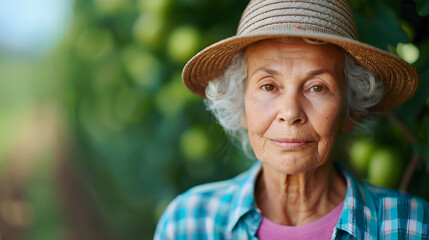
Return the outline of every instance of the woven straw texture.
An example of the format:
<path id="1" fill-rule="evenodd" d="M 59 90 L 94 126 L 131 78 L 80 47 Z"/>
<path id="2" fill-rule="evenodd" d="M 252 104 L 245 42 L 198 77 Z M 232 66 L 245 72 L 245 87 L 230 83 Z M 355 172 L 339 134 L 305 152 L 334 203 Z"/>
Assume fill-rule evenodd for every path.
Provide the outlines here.
<path id="1" fill-rule="evenodd" d="M 239 24 L 236 36 L 234 36 L 214 44 L 201 51 L 188 62 L 183 70 L 182 77 L 185 84 L 191 91 L 203 98 L 205 97 L 205 89 L 209 81 L 220 76 L 228 66 L 233 56 L 253 43 L 266 39 L 286 37 L 303 37 L 320 40 L 337 45 L 356 58 L 359 63 L 373 72 L 377 80 L 382 81 L 385 88 L 384 96 L 379 104 L 369 110 L 373 114 L 390 111 L 407 101 L 415 93 L 419 80 L 417 72 L 411 65 L 399 58 L 389 53 L 358 41 L 358 30 L 351 10 L 346 0 L 300 0 L 296 1 L 278 0 L 252 0 L 244 11 Z"/>

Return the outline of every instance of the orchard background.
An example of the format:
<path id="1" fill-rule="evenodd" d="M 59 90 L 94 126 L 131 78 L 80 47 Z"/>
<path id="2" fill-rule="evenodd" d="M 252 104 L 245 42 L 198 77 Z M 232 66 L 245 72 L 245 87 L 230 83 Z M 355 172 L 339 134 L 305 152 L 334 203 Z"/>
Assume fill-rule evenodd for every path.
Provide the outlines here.
<path id="1" fill-rule="evenodd" d="M 53 26 L 54 32 L 50 41 L 43 38 L 43 31 L 23 30 L 19 39 L 34 43 L 40 40 L 39 46 L 23 45 L 18 40 L 6 41 L 11 35 L 4 26 L 14 21 L 1 15 L 11 11 L 0 11 L 0 239 L 151 239 L 158 219 L 169 202 L 178 194 L 195 185 L 230 178 L 248 168 L 253 163 L 236 149 L 205 108 L 202 100 L 190 93 L 181 83 L 180 72 L 187 60 L 204 47 L 234 34 L 241 14 L 247 4 L 245 0 L 72 0 L 61 0 L 66 7 L 64 12 L 55 11 L 57 19 L 63 19 L 62 25 Z M 336 160 L 345 165 L 362 180 L 378 185 L 405 190 L 429 200 L 429 116 L 429 0 L 350 0 L 359 27 L 361 40 L 397 55 L 415 66 L 420 74 L 420 83 L 415 96 L 400 108 L 377 119 L 363 122 L 349 134 L 342 136 L 336 150 Z M 34 20 L 44 18 L 45 24 L 59 21 L 50 21 L 37 7 L 24 9 L 23 5 L 15 4 L 16 17 L 23 24 L 10 29 L 27 26 L 34 28 Z M 27 23 L 22 12 L 35 18 Z"/>

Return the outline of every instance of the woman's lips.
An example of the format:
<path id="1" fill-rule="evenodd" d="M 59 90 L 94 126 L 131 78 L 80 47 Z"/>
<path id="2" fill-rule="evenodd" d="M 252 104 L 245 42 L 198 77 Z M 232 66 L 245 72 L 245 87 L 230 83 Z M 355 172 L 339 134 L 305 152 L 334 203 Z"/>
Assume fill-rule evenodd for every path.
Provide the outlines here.
<path id="1" fill-rule="evenodd" d="M 296 150 L 301 148 L 305 146 L 310 143 L 310 141 L 304 140 L 272 140 L 274 143 L 284 149 L 289 150 Z"/>

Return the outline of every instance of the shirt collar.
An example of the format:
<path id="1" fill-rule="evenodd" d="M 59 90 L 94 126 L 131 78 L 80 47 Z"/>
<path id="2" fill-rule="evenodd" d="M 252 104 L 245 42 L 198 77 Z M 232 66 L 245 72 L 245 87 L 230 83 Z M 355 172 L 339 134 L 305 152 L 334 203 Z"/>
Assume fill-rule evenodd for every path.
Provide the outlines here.
<path id="1" fill-rule="evenodd" d="M 377 236 L 377 213 L 374 200 L 370 194 L 365 194 L 366 190 L 363 185 L 359 184 L 345 168 L 340 165 L 339 167 L 341 172 L 346 180 L 347 190 L 342 211 L 338 222 L 336 228 L 346 232 L 358 239 L 367 239 L 371 236 Z M 240 175 L 235 179 L 236 183 L 239 187 L 232 200 L 231 199 L 232 212 L 229 216 L 227 227 L 228 231 L 232 231 L 243 216 L 252 211 L 260 212 L 255 203 L 254 190 L 257 178 L 261 170 L 262 165 L 258 160 L 251 168 L 250 170 Z"/>
<path id="2" fill-rule="evenodd" d="M 229 216 L 228 223 L 227 227 L 228 231 L 232 231 L 242 217 L 252 210 L 258 211 L 255 201 L 254 194 L 254 190 L 257 178 L 261 170 L 262 165 L 258 160 L 249 170 L 243 173 L 236 178 L 236 183 L 239 187 L 234 195 L 233 199 L 231 200 L 232 204 L 231 206 L 232 212 Z"/>
<path id="3" fill-rule="evenodd" d="M 340 167 L 347 184 L 347 190 L 343 208 L 340 218 L 336 226 L 336 228 L 346 232 L 358 239 L 368 239 L 372 237 L 377 237 L 377 212 L 374 200 L 371 196 L 371 194 L 366 194 L 366 190 L 365 186 L 357 182 L 352 176 L 344 167 Z"/>

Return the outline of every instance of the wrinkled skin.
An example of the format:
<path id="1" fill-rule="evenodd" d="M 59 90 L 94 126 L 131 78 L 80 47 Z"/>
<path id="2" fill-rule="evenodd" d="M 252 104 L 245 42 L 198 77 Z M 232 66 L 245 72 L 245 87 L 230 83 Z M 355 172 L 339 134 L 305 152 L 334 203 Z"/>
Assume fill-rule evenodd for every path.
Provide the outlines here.
<path id="1" fill-rule="evenodd" d="M 342 63 L 344 54 L 337 48 L 326 44 L 319 45 L 309 44 L 301 40 L 288 41 L 276 40 L 267 40 L 250 46 L 246 51 L 246 59 L 248 64 L 245 94 L 245 116 L 243 116 L 243 126 L 248 129 L 250 142 L 257 158 L 263 165 L 263 170 L 257 184 L 256 193 L 257 202 L 264 215 L 276 222 L 287 225 L 300 225 L 316 220 L 334 208 L 345 198 L 345 185 L 341 176 L 333 169 L 331 155 L 338 133 L 350 129 L 351 121 L 345 117 L 346 89 Z"/>

